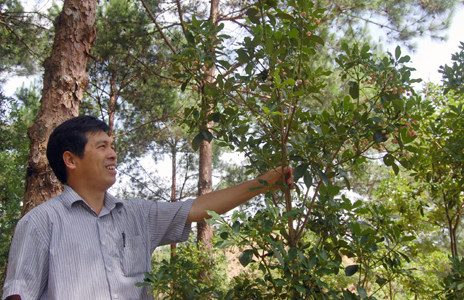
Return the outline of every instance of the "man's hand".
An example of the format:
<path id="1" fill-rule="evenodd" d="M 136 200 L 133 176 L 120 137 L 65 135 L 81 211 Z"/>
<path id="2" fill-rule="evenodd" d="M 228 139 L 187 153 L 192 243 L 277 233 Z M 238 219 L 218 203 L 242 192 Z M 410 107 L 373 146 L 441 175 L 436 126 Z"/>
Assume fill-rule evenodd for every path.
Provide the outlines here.
<path id="1" fill-rule="evenodd" d="M 292 168 L 288 166 L 284 167 L 280 166 L 276 168 L 267 172 L 258 178 L 258 182 L 267 182 L 267 185 L 262 192 L 263 194 L 269 190 L 274 191 L 279 189 L 283 189 L 286 184 L 292 188 L 293 186 L 293 172 Z"/>

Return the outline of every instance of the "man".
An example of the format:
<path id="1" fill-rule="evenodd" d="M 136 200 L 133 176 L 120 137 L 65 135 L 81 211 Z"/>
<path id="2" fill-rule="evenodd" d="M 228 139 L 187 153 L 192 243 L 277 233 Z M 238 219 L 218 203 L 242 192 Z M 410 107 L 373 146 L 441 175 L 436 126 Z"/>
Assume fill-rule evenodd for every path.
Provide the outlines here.
<path id="1" fill-rule="evenodd" d="M 103 122 L 91 116 L 80 116 L 67 121 L 57 127 L 50 137 L 47 147 L 47 158 L 57 178 L 65 185 L 63 193 L 34 208 L 19 221 L 11 244 L 8 268 L 2 299 L 14 300 L 49 299 L 71 300 L 104 299 L 154 299 L 148 293 L 148 287 L 136 287 L 135 283 L 144 281 L 144 272 L 151 271 L 151 254 L 157 246 L 188 240 L 191 222 L 199 222 L 208 217 L 206 211 L 210 210 L 222 214 L 245 202 L 255 196 L 268 190 L 258 179 L 249 181 L 228 189 L 217 191 L 184 202 L 168 203 L 133 199 L 119 200 L 106 192 L 115 183 L 117 158 L 111 138 L 107 134 L 109 127 Z M 282 183 L 293 184 L 291 168 L 279 168 L 263 174 L 259 179 L 266 181 L 274 189 L 282 187 Z M 259 190 L 251 189 L 257 187 L 263 187 Z"/>

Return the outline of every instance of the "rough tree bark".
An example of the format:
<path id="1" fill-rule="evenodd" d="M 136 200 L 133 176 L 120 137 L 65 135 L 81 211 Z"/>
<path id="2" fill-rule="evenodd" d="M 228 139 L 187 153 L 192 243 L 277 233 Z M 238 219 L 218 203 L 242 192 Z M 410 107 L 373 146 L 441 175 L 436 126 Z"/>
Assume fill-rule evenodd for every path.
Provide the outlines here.
<path id="1" fill-rule="evenodd" d="M 86 67 L 89 55 L 96 36 L 96 30 L 94 26 L 97 0 L 65 0 L 62 11 L 55 21 L 55 37 L 51 55 L 44 62 L 44 87 L 42 93 L 41 106 L 36 119 L 28 131 L 29 138 L 31 143 L 30 148 L 31 153 L 29 158 L 26 179 L 26 188 L 22 216 L 36 206 L 61 193 L 62 187 L 49 166 L 46 156 L 46 148 L 49 136 L 56 127 L 66 120 L 78 115 L 79 106 L 89 82 Z"/>

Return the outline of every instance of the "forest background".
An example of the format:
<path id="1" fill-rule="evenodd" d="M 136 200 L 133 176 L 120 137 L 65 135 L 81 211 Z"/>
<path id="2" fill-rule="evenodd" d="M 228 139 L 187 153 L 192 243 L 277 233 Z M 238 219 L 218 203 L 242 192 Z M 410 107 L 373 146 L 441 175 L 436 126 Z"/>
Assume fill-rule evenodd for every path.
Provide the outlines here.
<path id="1" fill-rule="evenodd" d="M 402 2 L 214 1 L 208 2 L 122 1 L 64 1 L 64 5 L 27 3 L 1 0 L 1 77 L 42 74 L 42 78 L 8 96 L 1 88 L 1 150 L 1 270 L 5 269 L 11 235 L 20 216 L 61 190 L 41 155 L 50 131 L 63 120 L 81 113 L 96 115 L 110 124 L 121 162 L 117 170 L 126 178 L 112 191 L 120 197 L 139 196 L 155 201 L 175 201 L 244 181 L 278 165 L 293 165 L 298 188 L 256 199 L 224 218 L 211 212 L 213 220 L 198 224 L 191 242 L 199 248 L 171 246 L 171 255 L 155 260 L 153 274 L 145 274 L 157 297 L 172 299 L 420 299 L 441 298 L 462 299 L 464 290 L 461 225 L 463 169 L 463 45 L 437 70 L 444 80 L 440 83 L 422 83 L 414 77 L 414 63 L 406 53 L 420 37 L 440 39 L 447 33 L 453 14 L 462 5 L 456 1 Z M 167 180 L 163 169 L 157 174 L 142 157 L 170 161 L 171 175 Z M 237 252 L 240 273 L 229 273 L 226 253 Z M 222 154 L 233 150 L 245 158 L 244 165 L 224 161 Z M 385 35 L 387 43 L 377 41 L 379 32 Z"/>

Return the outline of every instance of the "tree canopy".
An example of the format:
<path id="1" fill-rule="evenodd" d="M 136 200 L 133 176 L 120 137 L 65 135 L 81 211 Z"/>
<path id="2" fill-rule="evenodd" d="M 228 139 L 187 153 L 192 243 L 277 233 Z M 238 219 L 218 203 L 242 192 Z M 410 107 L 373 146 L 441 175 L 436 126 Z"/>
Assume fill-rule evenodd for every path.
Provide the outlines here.
<path id="1" fill-rule="evenodd" d="M 199 188 L 212 189 L 211 166 L 220 151 L 238 151 L 246 158 L 245 165 L 224 167 L 225 179 L 221 184 L 256 175 L 281 165 L 294 167 L 295 187 L 283 186 L 284 192 L 268 193 L 252 205 L 223 217 L 211 212 L 208 224 L 216 231 L 209 241 L 216 248 L 239 253 L 236 262 L 243 272 L 223 279 L 208 278 L 198 265 L 218 266 L 207 261 L 207 255 L 179 249 L 178 255 L 154 268 L 141 285 L 151 285 L 156 293 L 179 299 L 403 299 L 434 296 L 440 299 L 460 299 L 464 290 L 462 250 L 463 164 L 463 122 L 462 51 L 452 56 L 453 64 L 440 67 L 443 85 L 426 84 L 423 91 L 414 90 L 413 85 L 422 80 L 411 77 L 414 66 L 399 45 L 393 52 L 383 52 L 372 29 L 376 27 L 402 46 L 413 47 L 415 38 L 426 35 L 441 39 L 445 33 L 457 1 L 382 2 L 318 1 L 193 1 L 183 2 L 110 0 L 95 6 L 95 30 L 87 23 L 87 51 L 80 53 L 90 60 L 84 65 L 69 66 L 88 72 L 89 88 L 72 92 L 80 113 L 95 115 L 110 123 L 121 163 L 121 171 L 130 177 L 129 187 L 116 191 L 122 196 L 141 196 L 154 201 L 175 201 L 194 194 L 195 178 L 200 173 Z M 5 171 L 1 179 L 0 226 L 7 233 L 1 241 L 2 261 L 6 259 L 9 239 L 19 215 L 27 163 L 26 127 L 30 126 L 38 112 L 40 93 L 35 85 L 18 91 L 14 98 L 1 96 L 0 142 L 0 162 Z M 35 71 L 43 62 L 43 55 L 50 52 L 48 34 L 51 17 L 25 11 L 19 1 L 2 1 L 1 6 L 2 54 L 0 72 L 7 74 Z M 147 154 L 161 160 L 167 153 L 171 158 L 171 178 L 164 181 L 141 165 L 139 157 Z M 54 78 L 45 76 L 45 90 L 57 92 L 57 86 L 66 91 L 76 85 L 52 85 Z M 35 33 L 38 43 L 31 42 Z"/>

